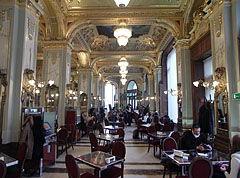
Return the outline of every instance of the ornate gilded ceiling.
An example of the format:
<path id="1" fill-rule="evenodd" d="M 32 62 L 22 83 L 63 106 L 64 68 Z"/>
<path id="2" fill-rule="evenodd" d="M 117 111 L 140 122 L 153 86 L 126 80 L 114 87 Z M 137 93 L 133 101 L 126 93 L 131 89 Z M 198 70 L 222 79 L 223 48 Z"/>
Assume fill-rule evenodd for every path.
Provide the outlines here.
<path id="1" fill-rule="evenodd" d="M 197 0 L 131 0 L 129 4 L 126 8 L 118 8 L 113 0 L 64 0 L 60 1 L 56 0 L 42 0 L 45 12 L 45 15 L 41 18 L 40 25 L 41 40 L 52 40 L 65 39 L 70 41 L 73 49 L 72 68 L 76 68 L 83 67 L 83 62 L 89 64 L 89 66 L 84 65 L 84 67 L 93 67 L 96 72 L 100 72 L 107 75 L 113 75 L 112 70 L 117 68 L 117 63 L 121 56 L 125 56 L 130 63 L 129 73 L 142 73 L 144 72 L 151 73 L 154 68 L 158 66 L 158 61 L 159 55 L 173 38 L 178 39 L 183 38 L 185 25 L 184 19 L 191 11 L 192 5 Z M 118 25 L 121 19 L 127 20 L 127 25 L 131 27 L 133 34 L 126 47 L 121 47 L 117 44 L 117 40 L 113 36 L 113 28 Z M 88 59 L 83 59 L 79 53 L 87 53 Z"/>

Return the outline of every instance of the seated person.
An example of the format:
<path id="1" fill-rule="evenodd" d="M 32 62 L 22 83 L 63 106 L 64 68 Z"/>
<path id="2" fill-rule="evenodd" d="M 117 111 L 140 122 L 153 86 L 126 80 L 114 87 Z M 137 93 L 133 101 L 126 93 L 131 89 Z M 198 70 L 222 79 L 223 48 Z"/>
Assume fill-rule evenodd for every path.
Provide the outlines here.
<path id="1" fill-rule="evenodd" d="M 155 115 L 151 123 L 152 124 L 150 125 L 155 127 L 155 125 L 159 123 L 159 119 L 158 116 Z"/>
<path id="2" fill-rule="evenodd" d="M 189 132 L 185 135 L 184 140 L 183 147 L 185 148 L 182 148 L 188 150 L 195 149 L 199 151 L 204 151 L 206 149 L 212 150 L 212 148 L 208 143 L 206 138 L 201 134 L 200 133 L 200 126 L 196 124 L 193 124 L 192 128 L 192 132 Z"/>
<path id="3" fill-rule="evenodd" d="M 239 173 L 240 167 L 240 135 L 235 135 L 232 140 L 232 145 L 230 153 L 231 164 L 230 162 L 231 167 L 230 172 L 226 171 L 229 170 L 229 166 L 230 165 L 226 164 L 221 165 L 220 170 L 224 173 L 227 178 L 237 178 Z M 219 175 L 218 177 L 220 177 Z"/>
<path id="4" fill-rule="evenodd" d="M 163 120 L 163 124 L 166 125 L 170 125 L 171 121 L 170 117 L 168 115 L 164 115 Z"/>

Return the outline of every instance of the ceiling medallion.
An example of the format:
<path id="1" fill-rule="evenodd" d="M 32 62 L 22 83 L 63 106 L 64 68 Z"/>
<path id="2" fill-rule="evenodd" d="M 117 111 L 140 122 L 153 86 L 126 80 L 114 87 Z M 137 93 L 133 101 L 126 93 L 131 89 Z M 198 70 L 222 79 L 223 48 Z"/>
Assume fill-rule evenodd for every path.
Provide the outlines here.
<path id="1" fill-rule="evenodd" d="M 132 35 L 132 29 L 126 25 L 126 21 L 122 21 L 121 23 L 120 21 L 120 26 L 114 28 L 114 37 L 118 38 L 117 39 L 117 43 L 118 41 L 119 46 L 126 46 L 128 42 L 128 40 Z"/>
<path id="2" fill-rule="evenodd" d="M 119 7 L 123 7 L 123 8 L 128 6 L 128 5 L 130 1 L 131 0 L 114 0 L 117 6 Z"/>

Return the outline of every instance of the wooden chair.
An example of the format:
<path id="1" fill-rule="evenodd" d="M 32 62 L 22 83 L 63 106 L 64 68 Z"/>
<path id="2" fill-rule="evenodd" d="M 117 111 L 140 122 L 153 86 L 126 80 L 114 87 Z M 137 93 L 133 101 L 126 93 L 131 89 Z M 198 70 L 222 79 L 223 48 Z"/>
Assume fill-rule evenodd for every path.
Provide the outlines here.
<path id="1" fill-rule="evenodd" d="M 120 135 L 118 136 L 123 138 L 119 141 L 121 141 L 125 142 L 124 141 L 125 134 L 124 129 L 120 128 L 117 130 L 117 134 Z"/>
<path id="2" fill-rule="evenodd" d="M 154 153 L 154 157 L 157 149 L 157 146 L 161 145 L 160 144 L 160 140 L 158 139 L 152 139 L 149 135 L 148 138 L 148 153 L 150 150 L 150 146 L 153 145 Z M 148 132 L 148 133 L 152 133 L 156 132 L 155 126 L 150 126 Z"/>
<path id="3" fill-rule="evenodd" d="M 64 150 L 63 148 L 65 145 L 65 150 L 67 155 L 68 143 L 68 132 L 66 128 L 61 128 L 57 134 L 57 159 L 60 154 L 59 151 L 59 147 L 60 147 L 62 148 L 61 153 L 62 154 Z"/>
<path id="4" fill-rule="evenodd" d="M 147 128 L 145 128 L 141 127 L 142 123 L 142 121 L 143 120 L 139 119 L 138 118 L 137 125 L 138 129 L 137 127 L 139 134 L 140 132 L 141 138 L 142 141 L 142 137 L 145 132 L 145 135 L 148 131 Z"/>
<path id="5" fill-rule="evenodd" d="M 173 133 L 172 131 L 171 137 L 174 138 L 178 146 L 179 144 L 180 134 L 178 132 L 174 131 Z"/>
<path id="6" fill-rule="evenodd" d="M 111 148 L 107 146 L 100 146 L 95 135 L 96 134 L 90 133 L 89 136 L 91 147 L 91 152 L 98 151 L 102 151 L 108 153 L 112 152 L 111 151 Z"/>
<path id="7" fill-rule="evenodd" d="M 11 173 L 6 175 L 6 178 L 20 178 L 22 177 L 22 173 L 24 164 L 26 158 L 27 150 L 27 143 L 25 142 L 23 142 L 19 147 L 16 157 L 16 158 L 18 161 L 17 167 L 17 171 L 15 173 Z"/>
<path id="8" fill-rule="evenodd" d="M 68 153 L 65 157 L 65 162 L 68 173 L 69 178 L 98 178 L 98 177 L 89 173 L 83 173 L 81 176 L 80 174 L 80 170 L 77 163 L 76 162 L 73 156 L 69 154 Z"/>
<path id="9" fill-rule="evenodd" d="M 211 161 L 206 158 L 202 157 L 197 157 L 195 158 L 194 158 L 189 168 L 189 176 L 177 176 L 176 178 L 207 178 L 212 178 L 213 174 L 213 167 Z"/>
<path id="10" fill-rule="evenodd" d="M 124 172 L 124 165 L 122 162 L 122 168 L 116 166 L 112 166 L 106 169 L 101 172 L 101 177 L 104 178 L 117 178 L 121 176 L 123 178 Z M 115 142 L 114 144 L 113 142 L 112 149 L 112 155 L 116 156 L 118 158 L 125 158 L 126 153 L 126 149 L 124 143 L 122 142 Z"/>

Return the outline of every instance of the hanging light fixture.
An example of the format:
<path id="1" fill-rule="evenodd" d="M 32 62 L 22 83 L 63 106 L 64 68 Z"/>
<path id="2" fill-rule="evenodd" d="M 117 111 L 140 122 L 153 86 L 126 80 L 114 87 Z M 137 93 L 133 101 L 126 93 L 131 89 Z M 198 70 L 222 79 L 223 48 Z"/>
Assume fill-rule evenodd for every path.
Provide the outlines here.
<path id="1" fill-rule="evenodd" d="M 130 0 L 114 0 L 117 6 L 120 7 L 127 7 L 128 3 L 129 5 Z"/>
<path id="2" fill-rule="evenodd" d="M 121 78 L 120 80 L 122 83 L 122 85 L 125 85 L 127 81 L 127 79 L 125 78 Z"/>
<path id="3" fill-rule="evenodd" d="M 119 66 L 121 70 L 126 70 L 128 65 L 127 59 L 125 57 L 121 57 L 120 61 L 118 62 L 118 66 Z"/>
<path id="4" fill-rule="evenodd" d="M 121 21 L 123 22 L 120 22 L 120 26 L 114 28 L 114 37 L 118 38 L 117 39 L 117 43 L 118 41 L 119 46 L 126 46 L 128 42 L 128 40 L 132 35 L 132 30 L 129 26 L 128 28 L 125 21 Z"/>
<path id="5" fill-rule="evenodd" d="M 119 72 L 121 75 L 124 74 L 126 75 L 128 72 L 128 70 L 120 70 Z"/>

